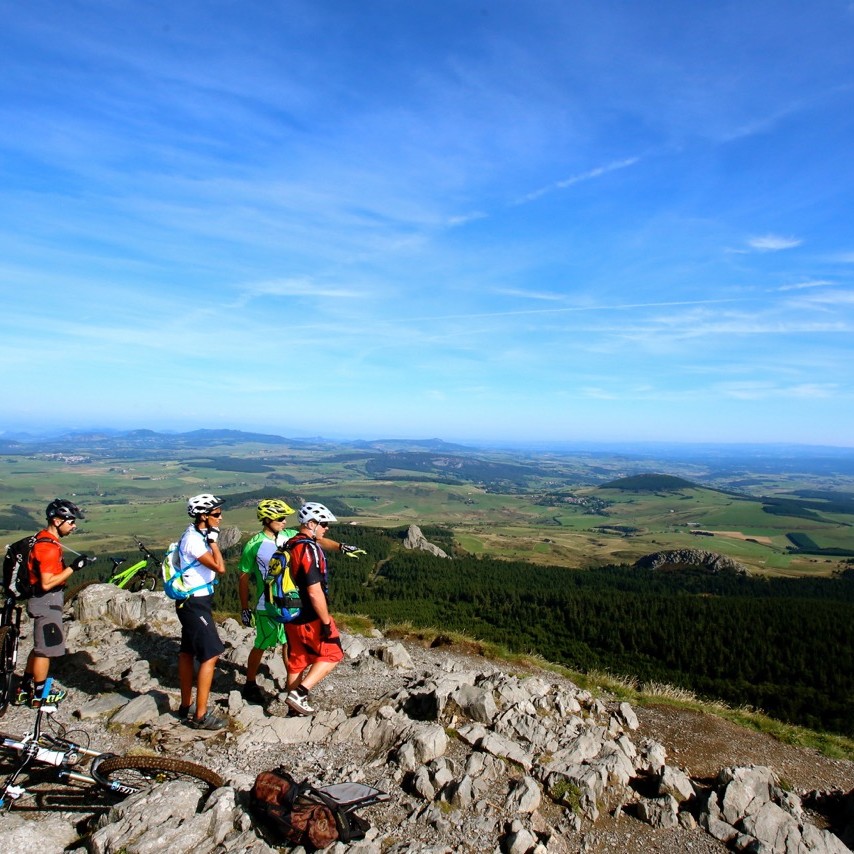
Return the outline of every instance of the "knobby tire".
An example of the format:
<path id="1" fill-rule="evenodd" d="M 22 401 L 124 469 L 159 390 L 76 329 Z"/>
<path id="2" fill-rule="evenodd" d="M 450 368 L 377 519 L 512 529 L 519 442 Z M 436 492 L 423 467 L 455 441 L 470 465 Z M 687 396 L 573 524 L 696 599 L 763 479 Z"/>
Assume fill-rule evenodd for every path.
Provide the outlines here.
<path id="1" fill-rule="evenodd" d="M 129 586 L 132 592 L 141 592 L 146 591 L 153 592 L 155 589 L 157 581 L 156 577 L 152 576 L 144 576 L 144 577 L 134 579 Z"/>
<path id="2" fill-rule="evenodd" d="M 12 686 L 14 679 L 15 648 L 17 641 L 17 627 L 8 625 L 0 627 L 0 717 L 5 713 L 12 698 Z"/>
<path id="3" fill-rule="evenodd" d="M 140 789 L 149 784 L 158 784 L 176 779 L 187 778 L 203 782 L 211 789 L 219 788 L 226 783 L 221 776 L 204 766 L 188 761 L 162 756 L 137 755 L 110 756 L 97 765 L 97 776 L 105 779 L 108 783 L 117 781 Z"/>

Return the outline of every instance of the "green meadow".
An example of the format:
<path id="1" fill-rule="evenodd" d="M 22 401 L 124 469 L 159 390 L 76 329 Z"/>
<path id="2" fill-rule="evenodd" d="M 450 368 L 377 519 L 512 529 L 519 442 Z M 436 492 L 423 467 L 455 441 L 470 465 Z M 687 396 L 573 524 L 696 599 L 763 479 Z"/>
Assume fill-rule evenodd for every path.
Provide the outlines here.
<path id="1" fill-rule="evenodd" d="M 55 496 L 71 497 L 84 507 L 88 518 L 68 545 L 76 550 L 105 555 L 133 550 L 133 536 L 159 549 L 175 539 L 188 521 L 183 506 L 188 496 L 205 490 L 228 497 L 226 523 L 247 532 L 256 529 L 254 508 L 261 496 L 282 496 L 295 505 L 306 499 L 338 504 L 341 521 L 382 528 L 436 524 L 450 527 L 460 552 L 578 568 L 632 562 L 650 552 L 674 548 L 695 548 L 727 554 L 756 572 L 774 575 L 827 575 L 848 565 L 849 556 L 796 553 L 787 534 L 803 534 L 819 548 L 854 552 L 854 518 L 848 496 L 854 495 L 854 478 L 834 477 L 832 484 L 783 473 L 758 479 L 753 493 L 727 491 L 727 482 L 715 478 L 716 490 L 695 485 L 703 472 L 678 467 L 679 489 L 614 489 L 628 462 L 569 456 L 474 452 L 440 456 L 435 453 L 359 451 L 328 444 L 269 448 L 255 441 L 170 450 L 123 451 L 71 449 L 61 455 L 38 452 L 0 456 L 0 543 L 8 542 L 40 526 L 43 507 Z M 825 490 L 844 499 L 830 502 L 823 491 L 818 498 L 802 499 L 795 494 L 804 489 Z M 772 513 L 764 509 L 771 498 L 786 501 Z M 655 463 L 645 459 L 644 469 L 652 469 Z"/>

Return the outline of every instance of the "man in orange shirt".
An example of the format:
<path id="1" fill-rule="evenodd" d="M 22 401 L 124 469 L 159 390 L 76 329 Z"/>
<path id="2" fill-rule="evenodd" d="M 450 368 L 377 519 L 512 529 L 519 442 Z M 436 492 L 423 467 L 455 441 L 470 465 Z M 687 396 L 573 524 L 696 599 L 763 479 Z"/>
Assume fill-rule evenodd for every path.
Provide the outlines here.
<path id="1" fill-rule="evenodd" d="M 29 656 L 24 675 L 13 702 L 17 705 L 29 704 L 36 708 L 44 702 L 53 705 L 64 698 L 67 692 L 54 684 L 49 696 L 41 698 L 47 678 L 51 659 L 65 654 L 65 641 L 62 620 L 63 596 L 64 586 L 74 571 L 82 568 L 87 562 L 86 556 L 79 556 L 67 567 L 64 561 L 60 539 L 75 531 L 77 520 L 84 518 L 82 511 L 70 501 L 55 498 L 46 509 L 47 527 L 38 534 L 29 556 L 29 574 L 35 591 L 27 606 L 28 613 L 33 620 L 33 648 Z"/>

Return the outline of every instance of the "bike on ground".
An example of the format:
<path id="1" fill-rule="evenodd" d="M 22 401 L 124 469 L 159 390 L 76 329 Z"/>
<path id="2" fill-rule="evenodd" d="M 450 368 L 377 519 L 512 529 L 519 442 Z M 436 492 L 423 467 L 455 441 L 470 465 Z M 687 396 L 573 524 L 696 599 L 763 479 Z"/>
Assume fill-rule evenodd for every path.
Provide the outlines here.
<path id="1" fill-rule="evenodd" d="M 27 789 L 17 783 L 20 776 L 32 766 L 44 766 L 53 770 L 56 778 L 66 784 L 94 785 L 119 797 L 126 797 L 147 787 L 176 779 L 184 779 L 195 783 L 205 793 L 224 785 L 224 781 L 216 772 L 196 763 L 160 755 L 117 755 L 92 749 L 89 745 L 76 743 L 67 737 L 71 733 L 53 717 L 57 707 L 43 703 L 36 710 L 33 730 L 21 737 L 0 733 L 0 753 L 18 760 L 17 765 L 0 788 L 0 808 L 11 807 L 13 803 L 27 793 Z M 48 678 L 42 697 L 49 696 L 51 686 Z"/>

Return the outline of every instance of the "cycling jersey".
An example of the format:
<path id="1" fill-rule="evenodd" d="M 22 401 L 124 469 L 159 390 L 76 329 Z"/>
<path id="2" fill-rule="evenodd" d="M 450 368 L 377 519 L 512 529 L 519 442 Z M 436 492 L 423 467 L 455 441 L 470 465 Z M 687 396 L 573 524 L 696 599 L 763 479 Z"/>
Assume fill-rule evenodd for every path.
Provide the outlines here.
<path id="1" fill-rule="evenodd" d="M 248 574 L 254 580 L 257 600 L 256 611 L 266 611 L 266 600 L 264 594 L 264 584 L 267 574 L 269 560 L 278 547 L 277 543 L 281 544 L 296 534 L 296 531 L 285 529 L 274 539 L 269 537 L 262 531 L 255 534 L 244 547 L 239 564 L 239 572 Z"/>
<path id="2" fill-rule="evenodd" d="M 58 538 L 46 529 L 37 534 L 37 538 L 30 552 L 28 565 L 30 580 L 36 591 L 36 595 L 43 593 L 41 581 L 43 577 L 61 574 L 66 568 L 63 558 L 61 545 Z"/>

